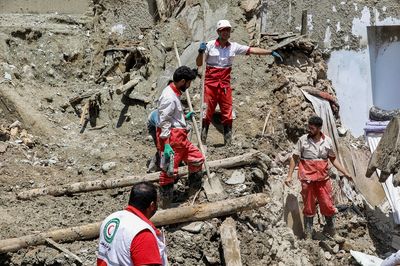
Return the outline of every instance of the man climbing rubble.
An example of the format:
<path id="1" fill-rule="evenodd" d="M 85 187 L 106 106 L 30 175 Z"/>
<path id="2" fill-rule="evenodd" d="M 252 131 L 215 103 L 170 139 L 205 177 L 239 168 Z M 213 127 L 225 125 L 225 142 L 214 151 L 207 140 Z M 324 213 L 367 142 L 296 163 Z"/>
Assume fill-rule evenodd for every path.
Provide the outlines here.
<path id="1" fill-rule="evenodd" d="M 184 115 L 180 97 L 191 85 L 191 81 L 195 79 L 197 73 L 186 66 L 181 66 L 173 73 L 173 82 L 168 85 L 163 91 L 159 99 L 158 106 L 159 123 L 157 130 L 157 143 L 158 149 L 163 157 L 160 161 L 172 164 L 172 171 L 167 171 L 166 167 L 161 166 L 162 170 L 160 176 L 160 194 L 162 208 L 167 208 L 172 201 L 174 183 L 177 181 L 178 169 L 179 164 L 183 161 L 188 165 L 189 171 L 189 180 L 190 193 L 201 188 L 202 182 L 202 165 L 204 161 L 204 157 L 200 150 L 191 143 L 188 139 L 188 134 L 186 120 L 190 120 L 194 113 L 190 112 Z"/>
<path id="2" fill-rule="evenodd" d="M 251 54 L 260 55 L 271 55 L 278 58 L 283 62 L 283 59 L 277 52 L 255 47 L 251 47 L 233 42 L 229 42 L 231 27 L 230 22 L 226 20 L 220 20 L 217 24 L 217 30 L 218 38 L 207 43 L 201 43 L 198 51 L 198 55 L 196 59 L 196 63 L 199 68 L 203 63 L 203 57 L 205 54 L 206 69 L 204 89 L 204 104 L 205 108 L 203 116 L 201 139 L 204 145 L 206 142 L 209 126 L 217 104 L 219 105 L 221 112 L 221 122 L 224 128 L 224 141 L 225 145 L 231 145 L 232 139 L 232 89 L 230 85 L 230 76 L 233 60 L 236 55 L 247 55 Z"/>
<path id="3" fill-rule="evenodd" d="M 322 118 L 313 115 L 308 122 L 308 134 L 302 136 L 298 141 L 290 162 L 289 171 L 285 183 L 288 187 L 292 185 L 292 177 L 295 166 L 299 162 L 298 173 L 298 177 L 301 183 L 301 193 L 303 200 L 304 206 L 303 210 L 305 235 L 306 238 L 311 238 L 313 230 L 313 219 L 316 213 L 316 201 L 318 201 L 320 207 L 320 211 L 325 217 L 326 222 L 323 233 L 331 237 L 335 237 L 334 216 L 337 212 L 333 202 L 332 185 L 331 181 L 328 175 L 328 160 L 346 177 L 351 180 L 349 173 L 343 168 L 336 158 L 331 138 L 321 132 L 323 122 Z"/>
<path id="4" fill-rule="evenodd" d="M 97 266 L 107 266 L 118 265 L 122 266 L 135 265 L 167 265 L 164 238 L 162 234 L 149 219 L 156 213 L 158 207 L 157 202 L 157 189 L 152 183 L 146 182 L 135 184 L 131 189 L 128 206 L 125 210 L 115 212 L 107 217 L 102 223 L 100 229 L 97 263 Z"/>

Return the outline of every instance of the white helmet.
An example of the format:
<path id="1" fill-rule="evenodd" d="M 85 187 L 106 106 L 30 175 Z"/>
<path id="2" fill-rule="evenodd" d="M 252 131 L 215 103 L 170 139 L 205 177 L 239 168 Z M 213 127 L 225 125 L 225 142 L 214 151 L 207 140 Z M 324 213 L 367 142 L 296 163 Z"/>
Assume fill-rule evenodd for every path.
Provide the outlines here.
<path id="1" fill-rule="evenodd" d="M 228 20 L 219 20 L 217 23 L 217 30 L 224 28 L 232 28 L 231 25 Z"/>

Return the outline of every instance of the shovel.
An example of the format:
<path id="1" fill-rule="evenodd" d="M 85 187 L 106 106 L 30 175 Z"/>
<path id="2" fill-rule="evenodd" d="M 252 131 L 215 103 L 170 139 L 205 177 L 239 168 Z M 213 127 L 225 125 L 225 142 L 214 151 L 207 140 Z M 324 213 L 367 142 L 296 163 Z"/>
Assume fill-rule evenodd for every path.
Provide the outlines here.
<path id="1" fill-rule="evenodd" d="M 203 144 L 202 144 L 200 135 L 195 116 L 192 116 L 192 120 L 193 126 L 197 139 L 200 151 L 201 151 L 205 158 L 204 163 L 206 171 L 206 176 L 203 181 L 203 187 L 205 191 L 208 201 L 215 201 L 223 199 L 227 197 L 220 180 L 215 174 L 211 175 L 206 157 Z M 191 101 L 190 95 L 187 89 L 185 92 L 190 112 L 193 112 L 193 107 Z M 181 66 L 181 62 L 179 54 L 177 47 L 176 42 L 174 42 L 174 47 L 178 63 L 178 66 Z"/>

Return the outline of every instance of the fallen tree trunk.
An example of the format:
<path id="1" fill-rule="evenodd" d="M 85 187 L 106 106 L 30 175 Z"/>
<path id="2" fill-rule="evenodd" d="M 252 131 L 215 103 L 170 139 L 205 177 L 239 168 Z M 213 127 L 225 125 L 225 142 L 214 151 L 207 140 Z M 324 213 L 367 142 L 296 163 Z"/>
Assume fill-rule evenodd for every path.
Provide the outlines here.
<path id="1" fill-rule="evenodd" d="M 220 227 L 220 233 L 222 245 L 224 256 L 225 266 L 241 266 L 242 264 L 241 259 L 241 255 L 240 251 L 239 242 L 236 231 L 236 224 L 234 220 L 229 216 L 222 224 Z"/>
<path id="2" fill-rule="evenodd" d="M 63 185 L 57 186 L 52 186 L 24 191 L 17 194 L 17 198 L 26 200 L 40 196 L 47 195 L 60 196 L 68 194 L 101 190 L 115 188 L 126 187 L 143 181 L 156 182 L 159 180 L 159 172 L 152 173 L 141 176 L 129 176 L 124 178 L 116 179 L 99 180 L 87 181 Z M 265 155 L 260 152 L 252 152 L 243 155 L 209 162 L 209 168 L 232 168 L 245 165 L 262 163 L 263 157 Z M 187 171 L 186 167 L 179 167 L 179 173 L 186 173 Z"/>
<path id="3" fill-rule="evenodd" d="M 156 226 L 160 226 L 188 222 L 206 220 L 217 217 L 230 215 L 234 213 L 257 208 L 264 206 L 270 201 L 266 194 L 259 193 L 237 198 L 191 206 L 187 206 L 162 210 L 158 211 L 151 219 Z M 47 239 L 50 238 L 58 243 L 63 242 L 70 242 L 98 238 L 101 222 L 97 222 L 90 224 L 44 232 L 37 234 L 28 235 L 16 238 L 0 240 L 0 253 L 13 252 L 26 247 L 31 246 L 45 244 Z"/>

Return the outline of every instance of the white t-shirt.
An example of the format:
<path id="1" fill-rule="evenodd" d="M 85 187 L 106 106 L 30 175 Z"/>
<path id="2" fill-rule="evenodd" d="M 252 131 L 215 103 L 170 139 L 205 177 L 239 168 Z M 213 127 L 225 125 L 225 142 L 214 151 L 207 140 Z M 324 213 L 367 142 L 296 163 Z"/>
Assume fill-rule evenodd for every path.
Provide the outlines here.
<path id="1" fill-rule="evenodd" d="M 235 42 L 228 42 L 227 46 L 223 47 L 220 44 L 219 40 L 215 40 L 207 42 L 207 48 L 205 52 L 206 58 L 206 62 L 207 66 L 223 68 L 229 68 L 232 66 L 233 60 L 236 55 L 244 55 L 249 54 L 250 50 L 249 46 L 239 44 Z"/>

